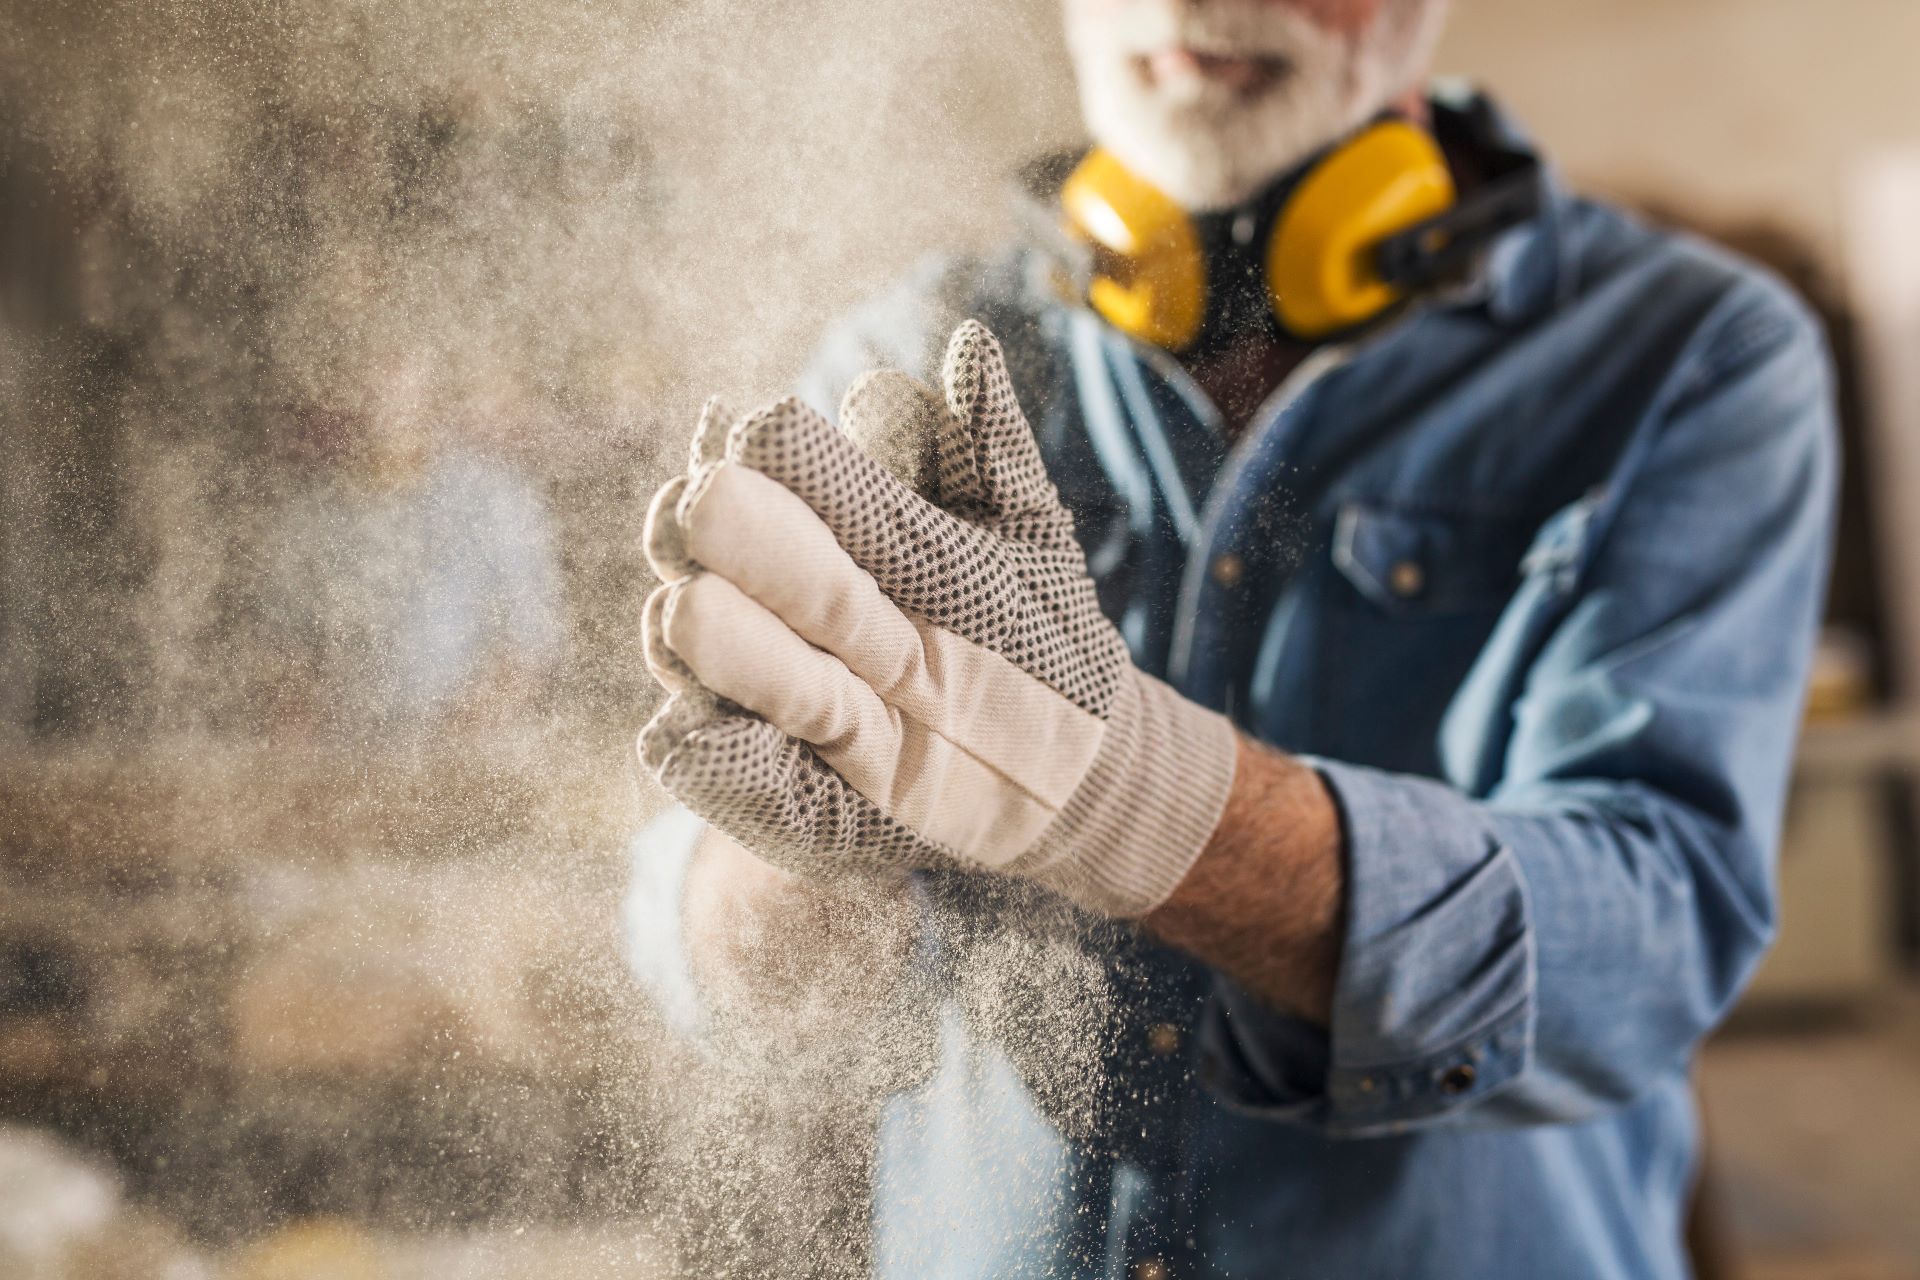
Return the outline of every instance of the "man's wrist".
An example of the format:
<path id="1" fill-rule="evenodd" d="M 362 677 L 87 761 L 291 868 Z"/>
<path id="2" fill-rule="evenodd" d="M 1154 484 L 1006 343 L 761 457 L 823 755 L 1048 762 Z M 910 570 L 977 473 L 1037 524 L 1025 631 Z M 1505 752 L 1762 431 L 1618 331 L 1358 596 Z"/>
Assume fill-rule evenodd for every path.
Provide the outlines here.
<path id="1" fill-rule="evenodd" d="M 1237 734 L 1237 760 L 1232 787 L 1212 839 L 1168 899 L 1141 921 L 1152 934 L 1202 960 L 1277 1008 L 1322 1024 L 1329 1022 L 1344 923 L 1344 852 L 1338 810 L 1320 773 L 1300 760 Z"/>
<path id="2" fill-rule="evenodd" d="M 1226 718 L 1187 699 L 1162 682 L 1136 671 L 1122 686 L 1114 701 L 1108 743 L 1059 820 L 1059 838 L 1065 847 L 1050 861 L 1025 875 L 1094 911 L 1120 918 L 1139 919 L 1163 903 L 1201 857 L 1223 817 L 1237 768 L 1237 735 Z"/>

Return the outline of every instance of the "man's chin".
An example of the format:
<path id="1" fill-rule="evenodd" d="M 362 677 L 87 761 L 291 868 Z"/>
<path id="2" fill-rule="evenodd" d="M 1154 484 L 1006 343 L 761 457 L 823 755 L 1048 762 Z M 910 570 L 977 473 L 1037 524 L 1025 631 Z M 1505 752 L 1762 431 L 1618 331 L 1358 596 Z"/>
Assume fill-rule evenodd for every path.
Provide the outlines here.
<path id="1" fill-rule="evenodd" d="M 1096 138 L 1126 166 L 1189 210 L 1208 211 L 1240 204 L 1341 136 L 1350 125 L 1343 114 L 1327 110 L 1305 112 L 1274 89 L 1261 96 L 1270 100 L 1214 109 L 1132 109 L 1112 118 L 1090 120 Z"/>
<path id="2" fill-rule="evenodd" d="M 1442 4 L 1405 9 L 1421 22 L 1382 27 L 1361 47 L 1329 34 L 1285 6 L 1249 8 L 1254 0 L 1241 0 L 1237 7 L 1223 3 L 1217 17 L 1235 14 L 1249 25 L 1235 44 L 1231 24 L 1219 42 L 1195 25 L 1164 32 L 1135 31 L 1127 43 L 1114 31 L 1084 21 L 1069 26 L 1084 116 L 1094 138 L 1137 173 L 1189 209 L 1204 211 L 1238 204 L 1355 129 L 1417 78 L 1437 33 Z M 1239 51 L 1232 57 L 1191 53 L 1211 47 Z M 1140 49 L 1190 50 L 1143 56 Z M 1157 55 L 1163 64 L 1157 77 L 1152 63 Z"/>

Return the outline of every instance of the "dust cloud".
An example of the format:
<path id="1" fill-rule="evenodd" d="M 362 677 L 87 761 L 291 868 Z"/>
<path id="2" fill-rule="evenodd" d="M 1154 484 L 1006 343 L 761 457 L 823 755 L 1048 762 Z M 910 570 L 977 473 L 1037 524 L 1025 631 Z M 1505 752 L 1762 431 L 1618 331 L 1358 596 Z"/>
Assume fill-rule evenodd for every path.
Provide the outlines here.
<path id="1" fill-rule="evenodd" d="M 488 1274 L 860 1274 L 868 1248 L 862 1198 L 881 1099 L 925 1076 L 939 1009 L 955 998 L 977 1025 L 1049 1069 L 1063 1126 L 1095 1124 L 1108 996 L 1077 930 L 936 919 L 951 971 L 937 984 L 906 964 L 899 983 L 863 1002 L 828 980 L 784 1029 L 717 995 L 716 1033 L 702 1046 L 669 1037 L 624 968 L 616 909 L 638 833 L 661 802 L 634 769 L 630 743 L 653 698 L 638 649 L 639 523 L 650 489 L 678 466 L 699 402 L 715 390 L 744 405 L 782 391 L 828 320 L 929 250 L 981 247 L 1004 235 L 1003 184 L 1018 162 L 1076 130 L 1053 2 L 621 0 L 278 0 L 4 0 L 0 10 L 0 837 L 0 1071 L 30 1182 L 40 1160 L 84 1192 L 77 1249 L 0 1232 L 0 1260 L 46 1276 L 93 1273 L 119 1248 L 129 1274 L 227 1275 L 384 1274 L 455 1274 L 423 1260 L 433 1238 L 500 1233 Z M 900 946 L 901 905 L 852 894 L 820 928 L 859 947 Z M 790 967 L 805 938 L 749 938 L 767 969 Z M 130 1243 L 102 1243 L 124 1197 Z M 84 1154 L 41 1153 L 52 1131 Z"/>

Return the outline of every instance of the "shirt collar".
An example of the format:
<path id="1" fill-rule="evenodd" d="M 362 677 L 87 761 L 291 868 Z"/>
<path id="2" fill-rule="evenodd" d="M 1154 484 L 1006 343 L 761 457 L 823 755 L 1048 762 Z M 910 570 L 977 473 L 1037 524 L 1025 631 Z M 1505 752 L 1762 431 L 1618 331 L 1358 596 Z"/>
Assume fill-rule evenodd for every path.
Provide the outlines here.
<path id="1" fill-rule="evenodd" d="M 1503 233 L 1490 247 L 1477 278 L 1445 301 L 1455 307 L 1482 305 L 1496 323 L 1515 327 L 1557 307 L 1572 296 L 1576 277 L 1568 228 L 1572 199 L 1558 170 L 1542 158 L 1544 197 L 1540 212 L 1530 220 Z M 1533 151 L 1533 143 L 1520 124 L 1490 97 L 1462 82 L 1440 81 L 1432 89 L 1436 106 L 1468 109 L 1477 104 L 1490 112 L 1495 134 L 1503 145 Z"/>

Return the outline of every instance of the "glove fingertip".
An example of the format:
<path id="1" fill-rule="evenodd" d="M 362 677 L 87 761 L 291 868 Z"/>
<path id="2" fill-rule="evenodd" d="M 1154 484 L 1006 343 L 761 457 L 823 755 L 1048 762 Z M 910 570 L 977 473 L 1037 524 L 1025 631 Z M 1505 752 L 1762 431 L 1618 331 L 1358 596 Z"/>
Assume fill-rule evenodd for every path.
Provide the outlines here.
<path id="1" fill-rule="evenodd" d="M 840 430 L 897 478 L 923 496 L 932 496 L 936 449 L 948 415 L 942 397 L 918 380 L 897 370 L 876 370 L 861 376 L 850 386 L 841 404 Z"/>
<path id="2" fill-rule="evenodd" d="M 642 763 L 657 775 L 672 751 L 687 734 L 712 715 L 714 709 L 710 700 L 701 700 L 689 690 L 674 691 L 667 701 L 642 728 L 636 738 L 636 749 Z"/>
<path id="3" fill-rule="evenodd" d="M 978 320 L 968 318 L 958 326 L 949 340 L 943 360 L 942 373 L 949 411 L 955 416 L 964 419 L 972 417 L 995 376 L 1005 377 L 1005 362 L 1003 348 L 990 330 Z"/>
<path id="4" fill-rule="evenodd" d="M 762 469 L 762 463 L 776 459 L 790 450 L 796 437 L 824 434 L 840 440 L 838 431 L 807 404 L 796 396 L 788 396 L 748 413 L 732 425 L 727 434 L 725 456 L 727 460 Z"/>
<path id="5" fill-rule="evenodd" d="M 685 532 L 679 513 L 680 502 L 687 489 L 688 477 L 683 474 L 668 480 L 654 495 L 649 505 L 643 528 L 643 551 L 650 565 L 663 581 L 671 581 L 691 573 L 696 567 L 687 548 Z"/>
<path id="6" fill-rule="evenodd" d="M 651 765 L 661 786 L 688 808 L 753 848 L 768 843 L 781 823 L 767 826 L 774 815 L 790 818 L 796 814 L 796 798 L 791 782 L 797 744 L 771 724 L 754 717 L 726 713 L 695 724 L 656 756 L 659 763 Z M 787 830 L 786 838 L 798 837 L 799 831 Z"/>
<path id="7" fill-rule="evenodd" d="M 657 681 L 671 692 L 678 692 L 699 683 L 695 674 L 672 648 L 666 637 L 667 607 L 682 584 L 669 582 L 650 593 L 643 607 L 642 636 L 644 660 Z"/>
<path id="8" fill-rule="evenodd" d="M 998 515 L 1048 513 L 1060 505 L 1035 438 L 1019 404 L 999 340 L 978 320 L 964 321 L 949 341 L 942 372 L 952 424 L 941 440 L 939 465 L 942 503 L 967 504 Z"/>
<path id="9" fill-rule="evenodd" d="M 689 448 L 689 464 L 695 467 L 720 461 L 724 458 L 729 432 L 741 417 L 719 396 L 715 395 L 708 398 L 703 404 L 694 435 Z"/>
<path id="10" fill-rule="evenodd" d="M 920 501 L 909 486 L 800 399 L 790 397 L 749 415 L 730 435 L 728 460 L 761 473 L 794 493 L 832 527 L 844 546 L 852 548 L 836 520 L 859 515 L 871 517 L 878 505 L 854 502 L 857 494 L 871 499 L 892 490 L 880 504 Z"/>

